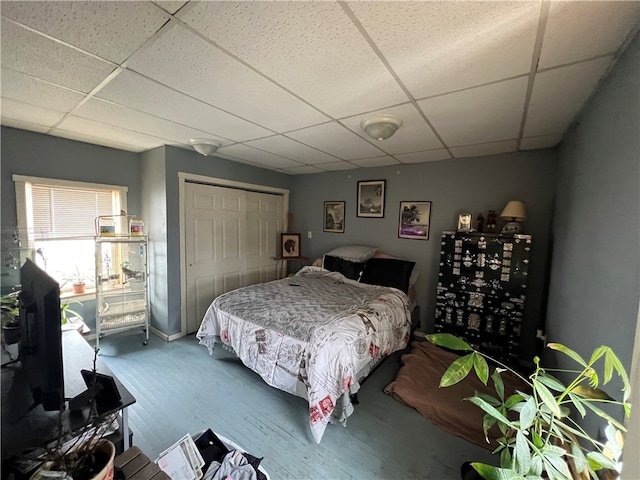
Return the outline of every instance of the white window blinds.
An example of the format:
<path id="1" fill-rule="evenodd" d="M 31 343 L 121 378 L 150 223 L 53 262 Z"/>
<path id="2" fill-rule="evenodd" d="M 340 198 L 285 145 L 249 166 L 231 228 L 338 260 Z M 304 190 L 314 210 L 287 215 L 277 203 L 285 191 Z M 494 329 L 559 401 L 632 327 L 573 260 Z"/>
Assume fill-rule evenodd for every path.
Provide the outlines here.
<path id="1" fill-rule="evenodd" d="M 81 236 L 91 236 L 95 234 L 95 218 L 102 215 L 114 215 L 120 212 L 119 191 L 104 189 L 88 189 L 36 184 L 32 186 L 32 210 L 33 230 L 36 235 L 48 238 L 59 238 Z"/>

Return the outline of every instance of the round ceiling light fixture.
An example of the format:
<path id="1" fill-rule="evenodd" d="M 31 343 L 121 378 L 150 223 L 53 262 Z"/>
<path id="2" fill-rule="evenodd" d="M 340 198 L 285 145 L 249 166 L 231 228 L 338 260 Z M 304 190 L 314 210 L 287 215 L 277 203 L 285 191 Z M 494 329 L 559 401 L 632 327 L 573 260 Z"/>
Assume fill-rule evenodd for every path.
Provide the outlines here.
<path id="1" fill-rule="evenodd" d="M 392 114 L 378 114 L 362 121 L 361 124 L 362 129 L 371 137 L 380 141 L 390 138 L 398 129 L 403 123 L 402 119 Z"/>
<path id="2" fill-rule="evenodd" d="M 209 156 L 215 154 L 222 144 L 219 142 L 213 140 L 200 138 L 189 139 L 189 142 L 197 152 L 205 156 Z"/>

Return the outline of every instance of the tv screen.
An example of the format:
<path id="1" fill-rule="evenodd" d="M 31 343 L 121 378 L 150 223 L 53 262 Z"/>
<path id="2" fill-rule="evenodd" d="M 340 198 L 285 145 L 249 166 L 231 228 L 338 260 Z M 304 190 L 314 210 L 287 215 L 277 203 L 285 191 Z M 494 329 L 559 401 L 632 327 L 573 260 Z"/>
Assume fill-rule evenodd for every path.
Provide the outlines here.
<path id="1" fill-rule="evenodd" d="M 21 338 L 19 345 L 19 358 L 23 369 L 26 373 L 35 405 L 42 404 L 45 411 L 64 410 L 64 374 L 62 354 L 60 290 L 58 283 L 28 258 L 20 270 L 21 281 L 20 306 Z"/>

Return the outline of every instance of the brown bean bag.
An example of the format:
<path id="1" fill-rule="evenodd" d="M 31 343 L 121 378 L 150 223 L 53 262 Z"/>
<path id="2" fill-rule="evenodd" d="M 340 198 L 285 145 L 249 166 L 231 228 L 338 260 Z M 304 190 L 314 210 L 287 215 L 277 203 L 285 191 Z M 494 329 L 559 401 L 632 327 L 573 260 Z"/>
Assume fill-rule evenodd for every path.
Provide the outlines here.
<path id="1" fill-rule="evenodd" d="M 438 347 L 427 341 L 413 341 L 411 352 L 402 356 L 401 360 L 403 364 L 398 373 L 396 379 L 387 386 L 384 391 L 395 399 L 414 408 L 433 423 L 451 433 L 483 447 L 493 450 L 497 445 L 495 439 L 502 436 L 498 428 L 494 426 L 489 432 L 491 443 L 487 443 L 482 429 L 483 411 L 463 398 L 473 396 L 476 391 L 485 392 L 497 398 L 492 379 L 489 379 L 488 386 L 484 386 L 473 372 L 456 385 L 440 388 L 439 382 L 446 369 L 459 355 Z M 507 372 L 503 372 L 502 377 L 505 387 L 505 398 L 517 390 L 528 391 L 526 383 Z"/>

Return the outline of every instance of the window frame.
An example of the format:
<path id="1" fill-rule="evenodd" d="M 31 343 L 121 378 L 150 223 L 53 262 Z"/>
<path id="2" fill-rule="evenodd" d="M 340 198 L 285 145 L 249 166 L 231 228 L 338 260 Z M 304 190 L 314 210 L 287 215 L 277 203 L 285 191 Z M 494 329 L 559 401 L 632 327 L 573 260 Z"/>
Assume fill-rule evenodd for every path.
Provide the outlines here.
<path id="1" fill-rule="evenodd" d="M 15 174 L 11 176 L 15 186 L 17 227 L 19 231 L 26 232 L 30 258 L 34 258 L 35 254 L 35 233 L 30 226 L 33 217 L 31 185 L 34 184 L 45 185 L 53 187 L 103 190 L 117 191 L 120 198 L 120 209 L 124 211 L 128 211 L 127 199 L 128 188 L 127 186 L 78 181 L 21 175 Z M 82 294 L 75 294 L 72 292 L 63 292 L 61 297 L 68 298 L 89 298 L 93 297 L 95 293 L 95 289 L 88 289 Z M 73 240 L 87 238 L 86 234 L 76 236 L 66 237 L 66 240 Z M 58 238 L 64 242 L 65 238 Z"/>

